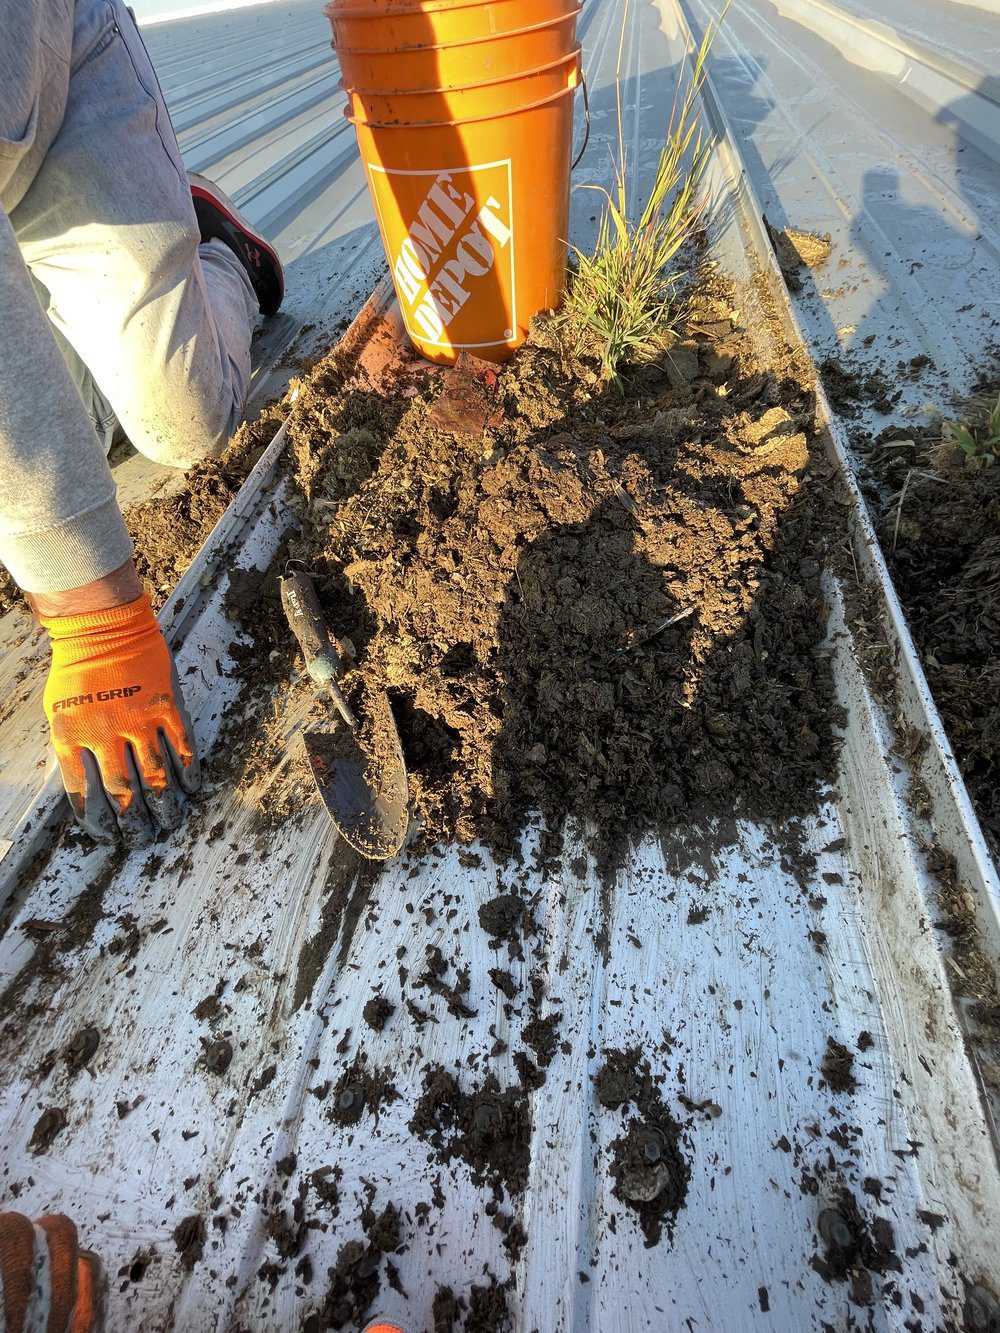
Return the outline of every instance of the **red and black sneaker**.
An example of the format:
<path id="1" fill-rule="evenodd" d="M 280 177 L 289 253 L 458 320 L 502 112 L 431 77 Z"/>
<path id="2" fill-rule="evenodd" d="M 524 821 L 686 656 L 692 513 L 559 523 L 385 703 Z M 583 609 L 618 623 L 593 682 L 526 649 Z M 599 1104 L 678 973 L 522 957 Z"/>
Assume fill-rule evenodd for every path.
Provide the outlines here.
<path id="1" fill-rule="evenodd" d="M 275 251 L 238 211 L 233 203 L 217 185 L 197 173 L 189 172 L 188 177 L 202 241 L 219 239 L 232 249 L 247 271 L 259 302 L 261 313 L 269 317 L 277 312 L 284 295 L 284 283 L 282 265 Z"/>

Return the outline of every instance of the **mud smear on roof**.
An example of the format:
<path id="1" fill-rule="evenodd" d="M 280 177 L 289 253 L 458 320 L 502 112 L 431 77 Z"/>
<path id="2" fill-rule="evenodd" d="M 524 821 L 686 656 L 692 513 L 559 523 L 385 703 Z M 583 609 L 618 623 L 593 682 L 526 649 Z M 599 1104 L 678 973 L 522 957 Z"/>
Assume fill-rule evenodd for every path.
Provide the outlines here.
<path id="1" fill-rule="evenodd" d="M 442 1068 L 434 1067 L 425 1073 L 424 1090 L 415 1107 L 409 1126 L 411 1133 L 432 1146 L 441 1162 L 446 1164 L 457 1158 L 469 1165 L 474 1183 L 489 1186 L 496 1201 L 520 1197 L 526 1187 L 530 1154 L 531 1115 L 529 1102 L 524 1090 L 517 1086 L 502 1088 L 492 1075 L 478 1087 L 465 1091 L 455 1076 Z"/>
<path id="2" fill-rule="evenodd" d="M 544 819 L 543 858 L 556 855 L 567 815 L 592 829 L 594 853 L 604 869 L 618 862 L 643 832 L 737 815 L 780 820 L 815 811 L 821 789 L 834 775 L 837 748 L 831 670 L 820 649 L 825 617 L 819 578 L 824 559 L 823 464 L 810 456 L 814 399 L 808 365 L 788 355 L 777 368 L 762 365 L 726 290 L 701 280 L 679 336 L 658 361 L 631 372 L 621 392 L 598 381 L 594 358 L 552 319 L 536 319 L 529 344 L 500 372 L 494 392 L 503 420 L 469 436 L 434 428 L 432 410 L 449 377 L 429 371 L 409 380 L 405 392 L 342 391 L 324 363 L 304 387 L 290 433 L 300 487 L 303 530 L 291 549 L 318 578 L 329 625 L 357 648 L 356 669 L 392 698 L 426 842 L 483 840 L 499 857 L 510 856 L 532 811 Z"/>
<path id="3" fill-rule="evenodd" d="M 19 927 L 34 941 L 33 952 L 0 993 L 0 1002 L 5 1018 L 0 1032 L 4 1042 L 23 1043 L 27 1038 L 26 1024 L 50 1013 L 52 993 L 67 974 L 71 965 L 62 956 L 74 954 L 90 941 L 98 924 L 105 916 L 104 897 L 122 864 L 123 852 L 118 848 L 97 850 L 93 854 L 100 865 L 59 920 L 50 921 L 33 918 Z M 66 826 L 60 844 L 75 843 L 83 836 L 73 826 Z M 38 998 L 28 998 L 37 982 Z"/>
<path id="4" fill-rule="evenodd" d="M 294 989 L 294 1010 L 298 1010 L 306 1000 L 313 996 L 317 983 L 334 949 L 341 964 L 346 958 L 356 929 L 379 873 L 378 868 L 354 853 L 344 844 L 340 844 L 328 870 L 319 928 L 303 945 L 300 951 Z"/>

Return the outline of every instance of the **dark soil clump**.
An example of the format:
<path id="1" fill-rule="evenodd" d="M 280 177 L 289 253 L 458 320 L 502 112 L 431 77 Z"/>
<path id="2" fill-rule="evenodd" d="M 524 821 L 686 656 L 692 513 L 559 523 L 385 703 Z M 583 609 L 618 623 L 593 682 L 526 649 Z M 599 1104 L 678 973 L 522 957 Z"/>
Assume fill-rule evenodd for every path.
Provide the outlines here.
<path id="1" fill-rule="evenodd" d="M 409 1123 L 410 1131 L 435 1149 L 441 1162 L 446 1164 L 457 1158 L 467 1162 L 476 1184 L 488 1184 L 499 1201 L 505 1190 L 512 1197 L 522 1194 L 527 1184 L 531 1122 L 529 1101 L 520 1087 L 502 1088 L 492 1075 L 479 1088 L 468 1092 L 463 1091 L 454 1075 L 441 1068 L 430 1068 L 425 1075 L 424 1089 Z"/>
<path id="2" fill-rule="evenodd" d="M 523 900 L 513 894 L 502 894 L 479 907 L 478 915 L 480 924 L 491 940 L 498 941 L 511 940 L 519 933 L 526 918 L 530 918 L 530 914 Z"/>
<path id="3" fill-rule="evenodd" d="M 465 1333 L 508 1333 L 512 1326 L 508 1300 L 508 1286 L 497 1281 L 495 1277 L 491 1277 L 488 1285 L 482 1286 L 473 1283 L 469 1297 L 469 1309 L 465 1323 Z"/>
<path id="4" fill-rule="evenodd" d="M 432 1307 L 432 1316 L 434 1321 L 433 1333 L 453 1333 L 460 1311 L 459 1303 L 450 1287 L 443 1286 L 437 1288 Z"/>
<path id="5" fill-rule="evenodd" d="M 823 384 L 832 405 L 841 416 L 852 418 L 858 417 L 867 405 L 884 415 L 889 414 L 902 395 L 900 390 L 893 390 L 891 382 L 881 370 L 861 365 L 854 366 L 833 357 L 827 357 L 819 366 Z"/>
<path id="6" fill-rule="evenodd" d="M 647 1068 L 645 1074 L 640 1074 L 637 1063 L 639 1050 L 634 1048 L 624 1052 L 614 1050 L 606 1052 L 605 1062 L 595 1077 L 595 1091 L 600 1104 L 607 1109 L 618 1109 L 632 1101 L 638 1101 L 641 1095 L 649 1096 L 652 1092 L 652 1081 Z"/>
<path id="7" fill-rule="evenodd" d="M 853 1071 L 854 1055 L 848 1048 L 832 1038 L 828 1038 L 825 1052 L 821 1064 L 822 1074 L 831 1092 L 838 1093 L 852 1093 L 856 1090 L 857 1084 Z"/>
<path id="8" fill-rule="evenodd" d="M 385 996 L 376 996 L 369 1000 L 365 1005 L 362 1012 L 365 1021 L 374 1031 L 381 1032 L 395 1011 L 395 1007 Z"/>
<path id="9" fill-rule="evenodd" d="M 490 978 L 496 988 L 502 992 L 509 1000 L 514 999 L 518 993 L 518 986 L 509 970 L 498 968 L 492 968 L 489 973 Z"/>
<path id="10" fill-rule="evenodd" d="M 357 648 L 356 669 L 372 687 L 388 689 L 401 734 L 412 794 L 427 842 L 482 840 L 501 857 L 511 855 L 532 812 L 540 812 L 547 835 L 542 855 L 556 854 L 567 816 L 591 831 L 601 864 L 617 863 L 633 839 L 652 829 L 734 815 L 781 819 L 812 812 L 835 767 L 835 716 L 829 662 L 818 652 L 826 617 L 818 580 L 825 550 L 818 494 L 810 484 L 813 395 L 808 365 L 788 356 L 777 370 L 758 361 L 759 339 L 733 326 L 729 293 L 700 283 L 678 346 L 625 379 L 624 393 L 599 381 L 595 360 L 575 352 L 572 332 L 552 320 L 536 319 L 528 345 L 499 374 L 495 397 L 504 417 L 475 436 L 435 429 L 431 410 L 449 375 L 429 370 L 403 393 L 343 392 L 331 365 L 322 362 L 303 391 L 290 432 L 302 494 L 302 532 L 290 551 L 316 573 L 330 626 Z"/>
<path id="11" fill-rule="evenodd" d="M 199 1214 L 194 1214 L 181 1221 L 173 1231 L 173 1237 L 183 1268 L 190 1271 L 202 1256 L 206 1239 L 206 1228 L 204 1218 Z"/>
<path id="12" fill-rule="evenodd" d="M 522 1036 L 524 1043 L 533 1050 L 538 1064 L 541 1068 L 547 1068 L 554 1056 L 558 1042 L 558 1030 L 562 1015 L 558 1013 L 553 1013 L 544 1018 L 535 1018 L 525 1026 Z"/>
<path id="13" fill-rule="evenodd" d="M 648 1064 L 637 1047 L 622 1051 L 607 1051 L 605 1064 L 595 1077 L 595 1089 L 601 1105 L 627 1112 L 634 1108 L 635 1114 L 626 1124 L 625 1133 L 611 1145 L 612 1158 L 610 1173 L 614 1181 L 613 1195 L 636 1212 L 648 1249 L 658 1244 L 665 1227 L 668 1239 L 672 1239 L 674 1221 L 685 1202 L 691 1173 L 690 1163 L 682 1151 L 682 1129 L 662 1100 Z"/>
<path id="14" fill-rule="evenodd" d="M 398 1210 L 389 1203 L 381 1214 L 374 1218 L 366 1228 L 369 1243 L 350 1241 L 340 1249 L 334 1265 L 329 1271 L 329 1286 L 323 1306 L 318 1316 L 309 1316 L 303 1323 L 303 1333 L 328 1329 L 361 1328 L 372 1303 L 381 1289 L 380 1265 L 384 1256 L 399 1249 L 401 1242 Z"/>
<path id="15" fill-rule="evenodd" d="M 313 1171 L 310 1177 L 310 1182 L 319 1202 L 333 1211 L 336 1216 L 339 1212 L 340 1192 L 339 1183 L 343 1176 L 342 1168 L 338 1166 L 324 1166 Z"/>

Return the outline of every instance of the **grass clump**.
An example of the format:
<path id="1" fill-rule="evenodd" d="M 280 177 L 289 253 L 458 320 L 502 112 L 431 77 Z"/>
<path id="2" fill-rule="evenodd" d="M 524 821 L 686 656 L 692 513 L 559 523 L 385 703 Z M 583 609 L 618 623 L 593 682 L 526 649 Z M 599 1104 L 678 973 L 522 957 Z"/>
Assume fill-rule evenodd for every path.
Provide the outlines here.
<path id="1" fill-rule="evenodd" d="M 962 419 L 943 419 L 941 426 L 941 439 L 934 453 L 939 461 L 949 461 L 956 458 L 972 468 L 985 468 L 995 465 L 1000 451 L 1000 395 L 978 394 L 967 400 Z"/>
<path id="2" fill-rule="evenodd" d="M 604 378 L 620 386 L 619 369 L 626 364 L 639 364 L 662 354 L 670 345 L 673 298 L 680 274 L 669 269 L 680 248 L 698 231 L 706 205 L 700 189 L 715 141 L 704 132 L 699 102 L 707 58 L 729 4 L 725 5 L 718 21 L 709 22 L 694 60 L 690 80 L 680 79 L 649 195 L 636 217 L 629 214 L 630 167 L 625 150 L 621 98 L 621 66 L 628 7 L 627 2 L 623 14 L 616 78 L 618 149 L 612 152 L 614 179 L 612 190 L 589 185 L 605 196 L 594 249 L 589 255 L 573 247 L 574 269 L 564 308 L 564 321 L 583 338 L 597 343 Z"/>

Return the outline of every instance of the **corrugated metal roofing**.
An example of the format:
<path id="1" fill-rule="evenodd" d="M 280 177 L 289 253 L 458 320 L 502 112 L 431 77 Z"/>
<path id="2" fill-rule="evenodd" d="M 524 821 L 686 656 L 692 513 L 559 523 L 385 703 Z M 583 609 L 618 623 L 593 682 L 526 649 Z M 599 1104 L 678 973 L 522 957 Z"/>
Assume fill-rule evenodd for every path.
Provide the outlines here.
<path id="1" fill-rule="evenodd" d="M 369 237 L 373 217 L 352 127 L 342 118 L 345 98 L 338 86 L 339 69 L 330 45 L 330 26 L 316 0 L 295 0 L 149 27 L 143 34 L 167 99 L 186 165 L 215 179 L 276 244 L 286 263 L 292 267 L 304 255 L 336 242 L 350 242 L 351 233 L 361 230 Z"/>

